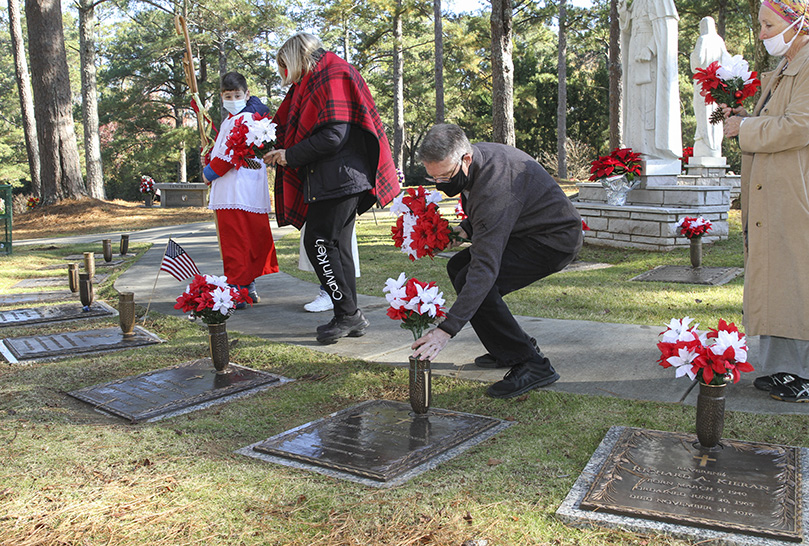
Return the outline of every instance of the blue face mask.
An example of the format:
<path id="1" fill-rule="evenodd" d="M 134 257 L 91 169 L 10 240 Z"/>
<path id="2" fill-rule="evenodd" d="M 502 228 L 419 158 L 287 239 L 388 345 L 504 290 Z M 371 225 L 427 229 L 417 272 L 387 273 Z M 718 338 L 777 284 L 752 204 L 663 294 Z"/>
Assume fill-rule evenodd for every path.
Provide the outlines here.
<path id="1" fill-rule="evenodd" d="M 235 115 L 242 111 L 246 106 L 246 99 L 241 99 L 239 100 L 233 100 L 231 101 L 227 100 L 223 100 L 223 106 L 231 115 Z"/>

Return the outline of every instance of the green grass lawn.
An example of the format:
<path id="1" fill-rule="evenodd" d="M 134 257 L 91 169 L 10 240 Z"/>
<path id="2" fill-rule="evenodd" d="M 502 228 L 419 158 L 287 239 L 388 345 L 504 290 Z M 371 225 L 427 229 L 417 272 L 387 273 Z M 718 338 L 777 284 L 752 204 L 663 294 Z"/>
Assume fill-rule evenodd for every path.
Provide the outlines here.
<path id="1" fill-rule="evenodd" d="M 56 545 L 398 545 L 457 545 L 474 538 L 487 539 L 489 545 L 684 545 L 675 539 L 598 528 L 578 529 L 566 526 L 553 515 L 609 428 L 618 425 L 673 431 L 693 431 L 694 407 L 541 391 L 510 401 L 487 398 L 478 384 L 448 377 L 433 378 L 433 406 L 511 420 L 516 424 L 482 444 L 393 490 L 380 490 L 233 454 L 234 450 L 369 399 L 407 400 L 407 371 L 241 335 L 230 355 L 233 362 L 297 379 L 292 383 L 218 406 L 153 423 L 134 425 L 103 415 L 65 392 L 206 356 L 206 332 L 198 325 L 176 317 L 159 316 L 147 326 L 168 343 L 143 349 L 27 365 L 0 364 L 0 542 L 9 546 Z M 633 276 L 660 263 L 686 264 L 687 250 L 662 254 L 585 248 L 580 259 L 614 264 L 610 269 L 555 275 L 509 297 L 515 313 L 547 317 L 655 324 L 686 313 L 708 326 L 721 318 L 740 322 L 741 280 L 716 288 L 626 282 Z M 362 262 L 361 292 L 381 296 L 384 279 L 403 270 L 424 280 L 435 280 L 448 292 L 443 258 L 412 263 L 388 244 L 389 222 L 378 226 L 365 217 L 359 227 Z M 809 446 L 809 419 L 803 416 L 726 413 L 725 437 L 801 446 Z M 34 270 L 65 251 L 24 249 L 0 261 L 0 286 L 5 294 L 14 279 L 41 274 Z M 705 255 L 706 266 L 742 265 L 737 226 L 728 242 L 713 245 Z M 282 269 L 293 274 L 297 261 L 297 236 L 278 241 Z M 84 328 L 88 324 L 71 323 L 46 327 L 3 329 L 2 337 Z M 108 285 L 97 292 L 115 306 L 114 292 Z M 116 320 L 96 320 L 93 325 L 115 325 Z"/>

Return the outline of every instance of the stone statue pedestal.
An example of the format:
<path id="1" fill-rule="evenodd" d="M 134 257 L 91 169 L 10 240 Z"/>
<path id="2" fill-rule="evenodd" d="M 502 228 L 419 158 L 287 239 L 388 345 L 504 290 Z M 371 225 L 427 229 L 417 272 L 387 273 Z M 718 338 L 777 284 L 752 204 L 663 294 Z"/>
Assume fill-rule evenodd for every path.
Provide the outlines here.
<path id="1" fill-rule="evenodd" d="M 675 160 L 653 159 L 647 159 L 642 162 L 642 172 L 640 189 L 645 189 L 650 187 L 665 186 L 676 186 L 678 182 L 678 176 L 681 172 L 681 163 L 679 159 Z"/>
<path id="2" fill-rule="evenodd" d="M 687 174 L 706 177 L 713 177 L 724 176 L 729 167 L 725 157 L 695 157 L 690 157 L 686 168 Z"/>

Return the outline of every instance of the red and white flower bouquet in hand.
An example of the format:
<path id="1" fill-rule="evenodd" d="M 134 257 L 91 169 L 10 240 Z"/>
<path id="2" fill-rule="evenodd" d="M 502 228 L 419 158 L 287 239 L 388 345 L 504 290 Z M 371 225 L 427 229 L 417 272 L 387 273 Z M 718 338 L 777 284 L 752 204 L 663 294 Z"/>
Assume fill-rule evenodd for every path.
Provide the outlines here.
<path id="1" fill-rule="evenodd" d="M 754 95 L 760 86 L 760 82 L 757 77 L 757 72 L 751 72 L 747 61 L 743 59 L 740 54 L 727 59 L 721 65 L 717 60 L 705 68 L 697 68 L 693 77 L 700 85 L 700 93 L 705 99 L 705 104 L 725 104 L 731 108 L 735 108 L 742 105 L 745 99 Z M 712 125 L 724 121 L 724 115 L 720 107 L 711 114 L 709 120 Z"/>
<path id="2" fill-rule="evenodd" d="M 446 311 L 444 304 L 443 292 L 439 292 L 437 286 L 434 282 L 424 283 L 414 278 L 408 279 L 403 271 L 396 280 L 389 277 L 383 290 L 386 294 L 386 298 L 390 306 L 387 311 L 387 315 L 392 319 L 402 321 L 401 327 L 412 332 L 415 340 L 421 338 L 426 328 L 444 316 Z"/>
<path id="3" fill-rule="evenodd" d="M 448 221 L 442 217 L 437 204 L 442 199 L 439 191 L 427 191 L 421 185 L 416 188 L 408 188 L 391 203 L 391 213 L 398 217 L 396 223 L 391 229 L 395 246 L 407 254 L 412 261 L 427 256 L 433 257 L 436 253 L 444 250 L 449 246 L 452 236 Z"/>
<path id="4" fill-rule="evenodd" d="M 692 318 L 686 316 L 682 319 L 672 319 L 667 328 L 662 334 L 662 341 L 657 344 L 662 354 L 658 363 L 665 368 L 675 367 L 677 377 L 687 376 L 692 379 L 697 379 L 703 383 L 713 385 L 724 385 L 729 378 L 735 383 L 739 381 L 741 372 L 750 372 L 754 370 L 752 366 L 747 360 L 747 349 L 745 337 L 733 323 L 728 324 L 720 318 L 717 328 L 706 332 L 697 330 L 698 323 L 691 326 Z"/>
<path id="5" fill-rule="evenodd" d="M 226 141 L 226 154 L 237 170 L 242 167 L 257 169 L 261 167 L 261 163 L 256 159 L 259 154 L 263 155 L 275 145 L 276 139 L 276 125 L 271 122 L 271 116 L 267 114 L 252 113 L 252 116 L 246 115 L 236 119 Z"/>
<path id="6" fill-rule="evenodd" d="M 252 304 L 252 300 L 248 294 L 247 288 L 238 289 L 227 284 L 227 276 L 195 275 L 191 282 L 183 293 L 177 299 L 174 308 L 190 314 L 195 318 L 200 318 L 206 324 L 219 324 L 225 322 L 233 313 L 237 304 L 242 302 Z"/>
<path id="7" fill-rule="evenodd" d="M 677 226 L 680 230 L 680 234 L 690 239 L 703 236 L 708 231 L 712 229 L 712 223 L 708 220 L 700 216 L 701 217 L 685 217 L 678 222 Z"/>

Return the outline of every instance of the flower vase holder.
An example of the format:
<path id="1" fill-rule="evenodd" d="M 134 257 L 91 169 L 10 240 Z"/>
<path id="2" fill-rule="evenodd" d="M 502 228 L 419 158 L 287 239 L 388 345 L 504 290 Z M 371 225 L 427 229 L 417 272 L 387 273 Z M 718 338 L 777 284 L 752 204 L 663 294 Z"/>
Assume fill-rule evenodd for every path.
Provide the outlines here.
<path id="1" fill-rule="evenodd" d="M 95 275 L 95 258 L 93 252 L 84 252 L 83 257 L 85 270 L 91 280 Z"/>
<path id="2" fill-rule="evenodd" d="M 229 346 L 226 328 L 226 324 L 224 322 L 216 324 L 208 324 L 208 332 L 210 356 L 214 367 L 217 373 L 227 373 L 225 370 L 229 362 Z"/>
<path id="3" fill-rule="evenodd" d="M 118 307 L 119 317 L 119 323 L 124 337 L 129 337 L 134 335 L 135 314 L 134 292 L 121 292 L 119 295 L 119 303 Z"/>
<path id="4" fill-rule="evenodd" d="M 121 236 L 119 251 L 121 256 L 126 256 L 127 252 L 128 252 L 129 240 L 129 234 L 125 234 Z"/>
<path id="5" fill-rule="evenodd" d="M 700 382 L 696 410 L 696 430 L 699 447 L 709 451 L 717 451 L 721 449 L 720 441 L 724 426 L 725 394 L 726 385 L 711 385 Z"/>
<path id="6" fill-rule="evenodd" d="M 144 206 L 147 208 L 151 208 L 153 205 L 153 195 L 150 193 L 145 193 L 144 196 Z"/>
<path id="7" fill-rule="evenodd" d="M 629 191 L 637 187 L 640 182 L 640 178 L 629 181 L 625 174 L 604 178 L 599 181 L 606 192 L 606 204 L 612 206 L 624 206 L 626 202 Z"/>
<path id="8" fill-rule="evenodd" d="M 693 268 L 698 268 L 702 267 L 702 236 L 697 236 L 690 239 L 690 261 Z"/>
<path id="9" fill-rule="evenodd" d="M 102 252 L 105 262 L 109 263 L 112 259 L 112 248 L 110 239 L 102 239 Z"/>
<path id="10" fill-rule="evenodd" d="M 429 360 L 421 360 L 412 356 L 409 359 L 409 400 L 413 411 L 417 414 L 424 414 L 428 412 L 431 401 L 431 364 Z"/>
<path id="11" fill-rule="evenodd" d="M 87 273 L 79 273 L 79 290 L 80 300 L 84 311 L 86 312 L 90 310 L 90 306 L 94 300 L 94 294 L 92 282 L 92 277 Z"/>
<path id="12" fill-rule="evenodd" d="M 72 293 L 75 293 L 79 291 L 79 278 L 78 263 L 69 263 L 68 266 L 68 278 L 69 288 Z"/>

